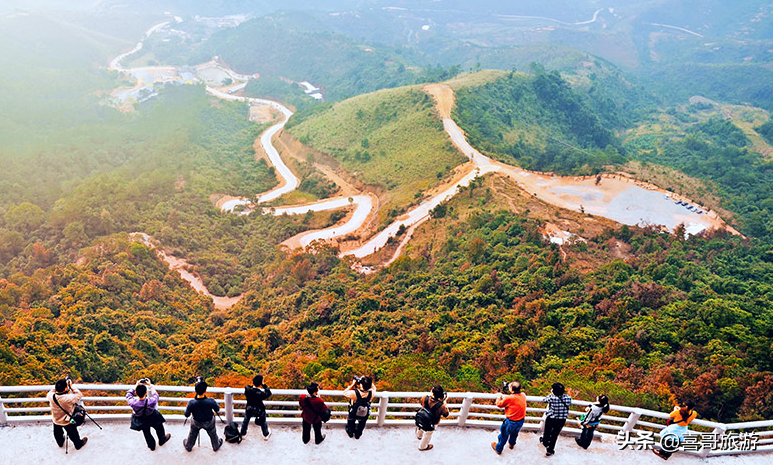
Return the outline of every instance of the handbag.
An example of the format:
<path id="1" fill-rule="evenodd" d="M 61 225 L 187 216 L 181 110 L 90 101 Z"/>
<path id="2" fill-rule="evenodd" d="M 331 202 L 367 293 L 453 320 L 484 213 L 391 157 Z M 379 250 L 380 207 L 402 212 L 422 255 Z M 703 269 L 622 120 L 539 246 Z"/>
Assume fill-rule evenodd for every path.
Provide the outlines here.
<path id="1" fill-rule="evenodd" d="M 145 419 L 137 413 L 133 413 L 131 418 L 130 429 L 137 431 L 141 431 L 145 425 Z M 145 404 L 140 412 L 143 412 L 147 409 L 148 399 L 146 399 Z"/>

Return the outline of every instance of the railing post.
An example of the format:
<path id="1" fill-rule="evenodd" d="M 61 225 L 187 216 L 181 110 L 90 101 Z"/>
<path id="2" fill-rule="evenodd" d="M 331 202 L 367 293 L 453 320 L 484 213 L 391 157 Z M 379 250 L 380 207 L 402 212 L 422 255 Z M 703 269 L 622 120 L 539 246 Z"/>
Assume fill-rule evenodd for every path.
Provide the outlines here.
<path id="1" fill-rule="evenodd" d="M 473 395 L 469 392 L 465 394 L 459 416 L 458 421 L 458 426 L 465 426 L 473 400 Z"/>
<path id="2" fill-rule="evenodd" d="M 726 432 L 726 428 L 716 427 L 712 433 L 715 437 L 717 441 L 715 444 L 721 444 L 721 439 L 722 435 Z M 707 458 L 712 451 L 712 447 L 707 447 L 704 442 L 700 455 L 701 458 Z"/>
<path id="3" fill-rule="evenodd" d="M 0 427 L 4 427 L 8 425 L 7 417 L 6 414 L 3 402 L 2 403 L 2 398 L 0 395 Z"/>
<path id="4" fill-rule="evenodd" d="M 387 392 L 382 392 L 382 397 L 380 398 L 378 410 L 377 422 L 377 426 L 384 426 L 385 420 L 389 398 L 387 395 Z"/>
<path id="5" fill-rule="evenodd" d="M 233 398 L 233 393 L 229 391 L 224 393 L 225 408 L 226 422 L 229 424 L 233 422 L 234 417 Z"/>
<path id="6" fill-rule="evenodd" d="M 636 411 L 630 413 L 626 422 L 623 427 L 622 431 L 628 433 L 632 432 L 639 419 L 642 412 Z"/>

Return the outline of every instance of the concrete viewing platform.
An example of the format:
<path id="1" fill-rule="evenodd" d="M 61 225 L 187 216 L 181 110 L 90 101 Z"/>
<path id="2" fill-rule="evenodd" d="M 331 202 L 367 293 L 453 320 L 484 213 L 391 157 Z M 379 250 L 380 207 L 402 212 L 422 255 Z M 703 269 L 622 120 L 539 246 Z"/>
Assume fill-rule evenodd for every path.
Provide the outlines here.
<path id="1" fill-rule="evenodd" d="M 662 460 L 649 451 L 620 450 L 612 437 L 605 437 L 603 441 L 595 440 L 588 450 L 583 450 L 574 443 L 574 435 L 563 435 L 558 439 L 555 456 L 545 457 L 544 449 L 538 442 L 538 433 L 522 432 L 514 450 L 506 448 L 501 456 L 497 456 L 489 444 L 496 439 L 498 431 L 491 429 L 439 426 L 432 438 L 433 450 L 419 452 L 414 430 L 410 427 L 367 427 L 359 440 L 350 439 L 340 426 L 323 426 L 326 441 L 317 446 L 302 443 L 300 427 L 274 426 L 269 440 L 264 442 L 259 428 L 252 424 L 242 444 L 224 444 L 219 451 L 213 453 L 206 433 L 202 431 L 201 443 L 189 453 L 184 450 L 182 443 L 190 427 L 178 422 L 167 422 L 166 429 L 172 436 L 170 442 L 154 451 L 148 450 L 141 433 L 129 429 L 129 422 L 101 422 L 102 431 L 89 421 L 80 428 L 81 435 L 89 438 L 89 443 L 77 452 L 70 443 L 68 455 L 55 444 L 50 424 L 24 424 L 0 428 L 0 463 L 4 465 L 39 464 L 117 465 L 130 464 L 245 464 L 249 463 L 274 464 L 398 464 L 402 465 L 505 464 L 517 465 L 535 463 L 558 465 L 622 464 L 629 465 L 661 464 Z M 761 454 L 702 458 L 677 452 L 667 462 L 676 465 L 762 465 L 771 463 L 771 454 Z M 218 423 L 218 434 L 222 437 L 223 425 Z"/>
<path id="2" fill-rule="evenodd" d="M 45 394 L 52 386 L 0 386 L 0 465 L 76 463 L 80 465 L 142 464 L 205 464 L 209 463 L 324 464 L 358 463 L 377 464 L 500 464 L 549 463 L 562 465 L 605 464 L 660 464 L 661 460 L 649 450 L 619 449 L 618 436 L 627 437 L 640 444 L 651 446 L 660 439 L 668 413 L 620 405 L 611 405 L 610 411 L 601 417 L 595 440 L 587 452 L 576 445 L 574 439 L 580 432 L 580 417 L 588 401 L 574 399 L 563 434 L 558 441 L 555 455 L 547 457 L 538 439 L 544 428 L 546 411 L 543 397 L 527 395 L 526 417 L 515 450 L 506 448 L 500 457 L 491 449 L 491 442 L 496 440 L 503 416 L 502 410 L 493 405 L 496 393 L 447 392 L 448 417 L 442 420 L 432 438 L 433 450 L 419 451 L 415 435 L 414 416 L 424 392 L 377 392 L 372 402 L 370 419 L 361 440 L 349 439 L 343 428 L 346 422 L 348 401 L 339 390 L 320 390 L 321 395 L 332 412 L 332 420 L 323 426 L 327 439 L 319 446 L 302 444 L 298 397 L 306 391 L 294 389 L 272 389 L 272 397 L 265 402 L 273 435 L 265 442 L 258 428 L 252 423 L 247 438 L 240 444 L 224 444 L 218 452 L 213 452 L 206 434 L 202 431 L 201 445 L 188 454 L 181 445 L 190 428 L 183 424 L 185 407 L 193 391 L 193 386 L 155 386 L 160 395 L 159 409 L 166 418 L 165 430 L 172 435 L 171 442 L 150 452 L 142 434 L 129 429 L 131 408 L 126 404 L 124 394 L 131 385 L 79 384 L 88 412 L 104 429 L 100 429 L 89 420 L 79 429 L 81 436 L 90 438 L 88 443 L 81 451 L 58 449 L 53 437 L 50 410 Z M 699 433 L 709 446 L 700 450 L 677 452 L 668 461 L 674 464 L 751 465 L 772 463 L 773 455 L 773 421 L 767 420 L 727 424 L 697 418 L 689 425 L 692 432 Z M 242 388 L 210 387 L 206 393 L 218 403 L 224 420 L 241 422 L 246 403 Z M 223 436 L 224 423 L 218 422 L 218 435 Z M 754 439 L 754 447 L 742 447 L 749 442 L 742 439 Z"/>

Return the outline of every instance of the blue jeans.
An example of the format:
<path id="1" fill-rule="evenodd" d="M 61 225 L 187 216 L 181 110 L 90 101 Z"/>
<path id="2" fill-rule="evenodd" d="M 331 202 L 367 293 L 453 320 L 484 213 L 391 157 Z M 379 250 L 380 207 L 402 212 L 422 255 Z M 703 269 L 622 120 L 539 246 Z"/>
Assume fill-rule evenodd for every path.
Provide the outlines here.
<path id="1" fill-rule="evenodd" d="M 496 446 L 497 453 L 501 453 L 503 451 L 506 441 L 513 447 L 516 443 L 517 437 L 524 423 L 525 419 L 522 419 L 518 421 L 514 421 L 506 418 L 503 422 L 500 428 L 500 433 L 498 437 L 498 442 Z"/>

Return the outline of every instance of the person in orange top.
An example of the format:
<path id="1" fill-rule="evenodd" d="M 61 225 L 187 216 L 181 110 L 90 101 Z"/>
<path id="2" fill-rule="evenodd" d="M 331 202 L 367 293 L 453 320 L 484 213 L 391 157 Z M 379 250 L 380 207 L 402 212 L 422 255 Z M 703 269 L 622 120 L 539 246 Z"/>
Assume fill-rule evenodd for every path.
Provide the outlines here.
<path id="1" fill-rule="evenodd" d="M 682 402 L 673 409 L 669 416 L 668 425 L 661 433 L 661 440 L 667 436 L 676 436 L 681 442 L 688 431 L 687 426 L 697 417 L 697 413 L 694 409 L 694 403 L 688 400 Z M 666 461 L 673 453 L 673 451 L 668 451 L 661 448 L 654 448 L 653 452 Z"/>
<path id="2" fill-rule="evenodd" d="M 512 450 L 516 443 L 519 432 L 524 424 L 526 411 L 526 396 L 521 390 L 521 383 L 516 381 L 509 384 L 510 395 L 504 396 L 501 392 L 495 401 L 496 406 L 505 409 L 505 418 L 500 428 L 500 433 L 498 437 L 498 442 L 492 442 L 491 445 L 497 454 L 501 455 L 506 442 Z"/>

